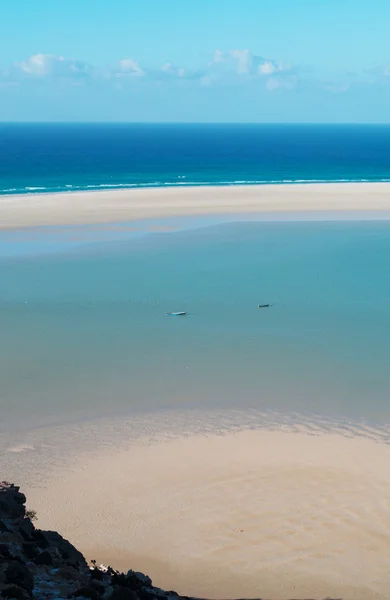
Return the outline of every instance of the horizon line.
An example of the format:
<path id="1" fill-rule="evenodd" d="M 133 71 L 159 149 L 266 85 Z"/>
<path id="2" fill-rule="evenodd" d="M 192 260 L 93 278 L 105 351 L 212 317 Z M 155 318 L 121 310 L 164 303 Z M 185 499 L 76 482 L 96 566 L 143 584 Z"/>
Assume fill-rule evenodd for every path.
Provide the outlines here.
<path id="1" fill-rule="evenodd" d="M 86 121 L 76 120 L 58 120 L 42 121 L 38 120 L 0 121 L 0 126 L 9 125 L 99 125 L 190 125 L 258 125 L 305 125 L 341 126 L 345 125 L 378 126 L 390 126 L 390 122 L 368 122 L 346 121 L 341 122 L 335 121 L 250 121 L 152 121 L 125 121 L 93 120 Z"/>

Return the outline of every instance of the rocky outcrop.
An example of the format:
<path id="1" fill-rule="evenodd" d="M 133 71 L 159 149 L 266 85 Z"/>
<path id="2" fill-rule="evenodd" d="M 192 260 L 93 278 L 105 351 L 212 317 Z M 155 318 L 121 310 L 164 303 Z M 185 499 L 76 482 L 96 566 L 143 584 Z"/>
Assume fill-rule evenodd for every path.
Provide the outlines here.
<path id="1" fill-rule="evenodd" d="M 36 529 L 29 513 L 25 508 L 26 496 L 20 492 L 19 487 L 7 482 L 0 482 L 0 598 L 20 600 L 60 600 L 64 599 L 113 600 L 178 600 L 178 595 L 173 592 L 166 593 L 158 588 L 153 587 L 151 579 L 145 575 L 131 570 L 126 573 L 120 573 L 109 567 L 99 566 L 95 564 L 89 565 L 82 554 L 69 542 L 56 532 Z"/>

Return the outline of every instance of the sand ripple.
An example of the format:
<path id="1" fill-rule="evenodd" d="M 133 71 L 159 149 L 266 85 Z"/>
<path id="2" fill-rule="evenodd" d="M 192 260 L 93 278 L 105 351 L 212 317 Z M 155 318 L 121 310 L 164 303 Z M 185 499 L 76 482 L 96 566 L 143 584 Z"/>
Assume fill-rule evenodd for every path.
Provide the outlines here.
<path id="1" fill-rule="evenodd" d="M 13 452 L 5 453 L 22 475 L 21 458 L 29 473 L 27 489 L 31 505 L 41 516 L 39 526 L 59 529 L 91 557 L 124 568 L 130 566 L 149 572 L 157 585 L 197 596 L 221 597 L 318 598 L 330 596 L 358 600 L 389 598 L 390 582 L 388 550 L 390 546 L 390 447 L 387 429 L 355 424 L 313 421 L 307 418 L 236 412 L 232 413 L 151 416 L 126 422 L 107 421 L 70 428 L 56 432 L 56 446 L 47 431 L 45 439 L 39 432 L 13 444 Z"/>

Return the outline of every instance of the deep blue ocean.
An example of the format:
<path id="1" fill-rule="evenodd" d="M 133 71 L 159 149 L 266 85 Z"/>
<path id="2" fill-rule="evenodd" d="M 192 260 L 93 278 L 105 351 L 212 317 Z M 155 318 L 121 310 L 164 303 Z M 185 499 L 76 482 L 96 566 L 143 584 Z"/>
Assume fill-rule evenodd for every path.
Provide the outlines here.
<path id="1" fill-rule="evenodd" d="M 296 125 L 274 124 L 0 124 L 0 194 L 40 193 L 45 192 L 109 188 L 178 185 L 203 185 L 345 181 L 390 181 L 390 125 Z"/>

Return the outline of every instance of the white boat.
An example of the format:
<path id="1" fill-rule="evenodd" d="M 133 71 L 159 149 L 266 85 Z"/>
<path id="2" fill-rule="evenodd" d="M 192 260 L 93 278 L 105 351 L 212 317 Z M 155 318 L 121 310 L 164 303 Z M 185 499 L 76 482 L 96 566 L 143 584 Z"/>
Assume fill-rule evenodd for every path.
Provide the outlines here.
<path id="1" fill-rule="evenodd" d="M 169 316 L 184 316 L 188 313 L 184 312 L 167 312 L 169 313 L 165 313 Z"/>

